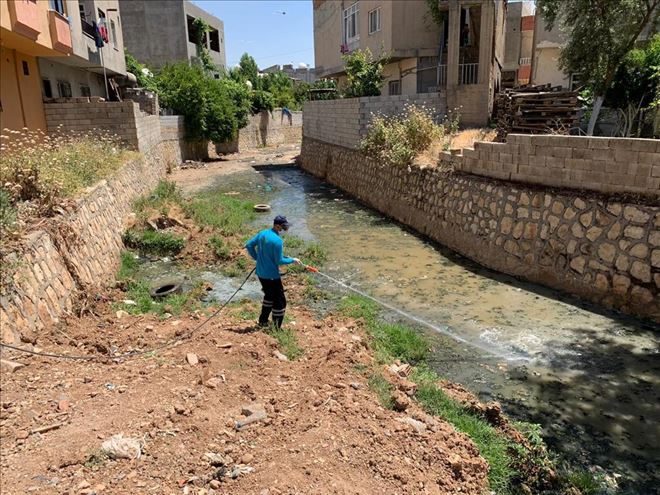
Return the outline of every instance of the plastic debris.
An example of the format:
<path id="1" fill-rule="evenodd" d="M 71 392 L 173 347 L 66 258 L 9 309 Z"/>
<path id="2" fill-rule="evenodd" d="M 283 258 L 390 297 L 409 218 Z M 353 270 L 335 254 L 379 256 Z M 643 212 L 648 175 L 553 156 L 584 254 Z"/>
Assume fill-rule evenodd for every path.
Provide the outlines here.
<path id="1" fill-rule="evenodd" d="M 139 438 L 125 437 L 124 438 L 122 433 L 118 433 L 102 443 L 101 450 L 113 459 L 127 458 L 128 459 L 138 459 L 141 457 L 142 449 L 142 442 Z"/>

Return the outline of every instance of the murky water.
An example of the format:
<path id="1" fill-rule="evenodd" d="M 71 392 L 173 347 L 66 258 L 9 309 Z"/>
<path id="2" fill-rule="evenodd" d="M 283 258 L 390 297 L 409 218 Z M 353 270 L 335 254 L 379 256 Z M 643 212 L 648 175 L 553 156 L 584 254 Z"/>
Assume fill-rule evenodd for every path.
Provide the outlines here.
<path id="1" fill-rule="evenodd" d="M 647 323 L 602 310 L 538 286 L 527 284 L 483 268 L 408 231 L 404 227 L 364 207 L 347 196 L 293 167 L 267 167 L 219 177 L 210 187 L 222 192 L 232 191 L 272 205 L 272 212 L 256 223 L 265 225 L 273 214 L 285 214 L 293 224 L 292 234 L 319 241 L 328 250 L 329 260 L 323 270 L 328 274 L 438 328 L 433 365 L 439 373 L 474 390 L 484 400 L 499 400 L 512 417 L 542 424 L 547 442 L 569 462 L 601 466 L 620 483 L 618 493 L 644 495 L 659 493 L 660 479 L 657 473 L 660 456 L 660 331 Z M 225 279 L 215 285 L 230 292 Z M 258 293 L 258 288 L 250 287 L 247 292 Z M 400 314 L 392 313 L 390 318 L 401 318 Z"/>

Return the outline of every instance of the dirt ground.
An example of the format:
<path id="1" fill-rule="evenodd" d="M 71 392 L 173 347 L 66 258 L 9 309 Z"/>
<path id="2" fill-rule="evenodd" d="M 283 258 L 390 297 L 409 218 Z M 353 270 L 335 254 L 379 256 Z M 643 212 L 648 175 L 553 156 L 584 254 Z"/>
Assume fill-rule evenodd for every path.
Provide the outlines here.
<path id="1" fill-rule="evenodd" d="M 305 354 L 297 361 L 282 361 L 276 356 L 277 344 L 272 337 L 253 328 L 253 324 L 228 315 L 218 317 L 181 344 L 151 355 L 108 363 L 54 360 L 40 357 L 14 356 L 27 367 L 2 375 L 1 432 L 2 440 L 2 494 L 79 494 L 104 493 L 277 494 L 316 493 L 374 494 L 378 493 L 481 494 L 486 486 L 487 466 L 471 441 L 445 422 L 427 416 L 412 402 L 402 413 L 381 408 L 359 368 L 371 365 L 371 356 L 364 342 L 365 337 L 356 322 L 339 318 L 317 321 L 305 308 L 295 308 L 290 326 L 295 330 Z M 101 317 L 70 318 L 39 344 L 48 351 L 74 353 L 152 348 L 192 329 L 201 322 L 202 313 L 161 321 L 153 316 L 116 318 L 107 303 Z M 118 433 L 139 438 L 143 445 L 140 459 L 109 460 L 97 457 L 103 441 Z M 256 405 L 264 410 L 267 418 L 237 430 L 236 421 L 245 418 L 241 409 Z M 226 468 L 230 474 L 236 465 L 253 468 L 235 478 L 220 475 Z M 426 425 L 423 433 L 406 423 L 406 418 L 414 418 Z M 199 362 L 190 365 L 187 354 L 194 353 Z M 207 453 L 218 454 L 211 466 Z"/>

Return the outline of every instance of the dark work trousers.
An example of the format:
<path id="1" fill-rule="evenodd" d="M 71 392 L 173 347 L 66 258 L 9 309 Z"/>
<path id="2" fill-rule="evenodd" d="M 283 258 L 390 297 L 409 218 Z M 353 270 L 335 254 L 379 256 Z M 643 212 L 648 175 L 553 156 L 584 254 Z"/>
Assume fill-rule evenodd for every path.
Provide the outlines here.
<path id="1" fill-rule="evenodd" d="M 286 299 L 283 286 L 281 279 L 266 279 L 259 277 L 264 294 L 264 298 L 262 304 L 262 310 L 259 319 L 259 326 L 266 326 L 272 310 L 272 316 L 273 324 L 278 328 L 282 327 L 286 306 Z"/>

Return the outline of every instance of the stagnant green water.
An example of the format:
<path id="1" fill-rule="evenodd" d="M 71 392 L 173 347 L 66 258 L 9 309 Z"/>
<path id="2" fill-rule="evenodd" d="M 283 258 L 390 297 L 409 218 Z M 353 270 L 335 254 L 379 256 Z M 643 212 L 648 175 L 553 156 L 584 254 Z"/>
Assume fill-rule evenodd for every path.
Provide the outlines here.
<path id="1" fill-rule="evenodd" d="M 272 205 L 272 213 L 260 218 L 255 224 L 264 225 L 274 214 L 285 214 L 293 224 L 292 234 L 320 242 L 329 253 L 324 272 L 437 327 L 433 365 L 441 375 L 467 386 L 485 400 L 498 400 L 512 418 L 541 423 L 547 443 L 568 462 L 588 467 L 599 466 L 620 485 L 616 493 L 642 495 L 659 493 L 660 427 L 660 331 L 648 323 L 598 309 L 567 296 L 493 272 L 421 238 L 400 225 L 363 206 L 332 187 L 291 166 L 257 167 L 248 171 L 219 176 L 194 188 L 236 193 Z M 233 290 L 227 280 L 209 272 L 204 275 L 217 281 L 214 296 L 221 300 Z M 242 297 L 260 297 L 257 284 L 249 284 Z M 326 290 L 341 291 L 338 287 L 325 283 Z M 401 315 L 389 312 L 392 319 L 400 319 Z"/>

